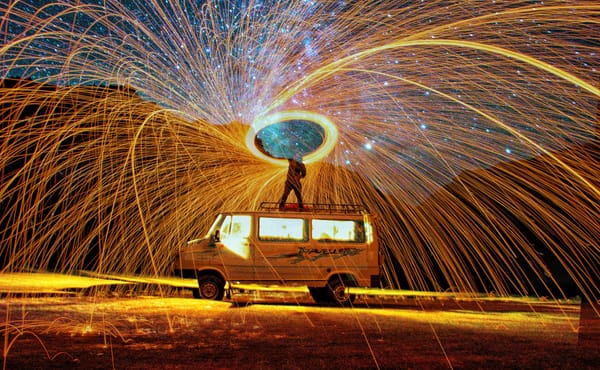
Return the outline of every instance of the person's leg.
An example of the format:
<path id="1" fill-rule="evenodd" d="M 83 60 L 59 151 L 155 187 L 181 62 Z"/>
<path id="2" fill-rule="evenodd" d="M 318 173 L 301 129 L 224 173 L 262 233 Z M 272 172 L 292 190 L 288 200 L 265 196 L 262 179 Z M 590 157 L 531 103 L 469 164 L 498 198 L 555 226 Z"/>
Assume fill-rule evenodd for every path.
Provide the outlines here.
<path id="1" fill-rule="evenodd" d="M 301 193 L 301 186 L 294 186 L 293 189 L 296 196 L 298 202 L 298 206 L 300 209 L 304 208 L 303 205 L 303 201 Z"/>
<path id="2" fill-rule="evenodd" d="M 284 191 L 280 201 L 279 206 L 280 209 L 284 208 L 285 203 L 287 199 L 292 188 L 288 182 L 286 182 L 284 187 Z"/>

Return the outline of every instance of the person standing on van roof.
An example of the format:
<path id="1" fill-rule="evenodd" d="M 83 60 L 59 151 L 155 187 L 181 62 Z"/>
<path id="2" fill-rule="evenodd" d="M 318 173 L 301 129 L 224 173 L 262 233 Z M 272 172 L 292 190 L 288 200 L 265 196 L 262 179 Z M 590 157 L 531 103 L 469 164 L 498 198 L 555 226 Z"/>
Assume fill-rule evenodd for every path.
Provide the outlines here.
<path id="1" fill-rule="evenodd" d="M 279 206 L 282 210 L 291 191 L 293 190 L 296 196 L 298 203 L 298 207 L 303 210 L 303 202 L 301 193 L 302 189 L 301 181 L 300 180 L 306 176 L 306 167 L 302 162 L 302 158 L 299 154 L 295 154 L 294 158 L 288 158 L 288 169 L 286 181 L 284 186 L 284 190 Z"/>

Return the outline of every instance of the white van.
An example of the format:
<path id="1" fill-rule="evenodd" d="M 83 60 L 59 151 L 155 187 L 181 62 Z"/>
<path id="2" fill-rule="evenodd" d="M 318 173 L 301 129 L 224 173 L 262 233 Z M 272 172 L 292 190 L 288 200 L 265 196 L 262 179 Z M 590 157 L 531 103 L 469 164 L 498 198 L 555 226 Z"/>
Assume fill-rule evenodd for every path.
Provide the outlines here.
<path id="1" fill-rule="evenodd" d="M 200 289 L 193 291 L 196 298 L 221 300 L 224 296 L 226 281 L 231 285 L 247 283 L 293 286 L 307 286 L 316 303 L 334 303 L 348 306 L 354 298 L 344 287 L 380 287 L 380 256 L 374 217 L 361 207 L 355 205 L 307 204 L 303 210 L 288 204 L 282 211 L 277 203 L 262 203 L 260 211 L 225 212 L 218 215 L 204 238 L 193 240 L 181 247 L 175 266 L 175 274 L 185 278 L 197 278 Z"/>

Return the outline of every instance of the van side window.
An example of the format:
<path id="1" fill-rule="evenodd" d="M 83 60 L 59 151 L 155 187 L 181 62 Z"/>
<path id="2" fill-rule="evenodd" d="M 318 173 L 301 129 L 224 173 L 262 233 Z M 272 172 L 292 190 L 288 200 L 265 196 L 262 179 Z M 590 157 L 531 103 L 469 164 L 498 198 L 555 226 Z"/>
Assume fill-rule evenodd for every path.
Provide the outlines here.
<path id="1" fill-rule="evenodd" d="M 324 242 L 352 242 L 361 243 L 365 241 L 365 232 L 363 222 L 354 220 L 334 220 L 314 219 L 312 222 L 312 238 L 317 241 Z"/>
<path id="2" fill-rule="evenodd" d="M 299 218 L 285 218 L 263 217 L 259 217 L 259 223 L 258 238 L 262 241 L 307 241 L 308 239 L 306 220 Z"/>

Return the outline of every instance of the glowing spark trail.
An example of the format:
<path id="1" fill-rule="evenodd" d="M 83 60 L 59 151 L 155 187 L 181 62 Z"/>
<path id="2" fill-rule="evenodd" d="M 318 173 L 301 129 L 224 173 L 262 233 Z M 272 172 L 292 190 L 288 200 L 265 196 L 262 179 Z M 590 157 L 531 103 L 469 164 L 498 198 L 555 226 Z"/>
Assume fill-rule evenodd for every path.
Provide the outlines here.
<path id="1" fill-rule="evenodd" d="M 600 298 L 600 230 L 599 191 L 600 7 L 596 1 L 430 1 L 426 2 L 374 1 L 157 1 L 88 0 L 45 2 L 27 0 L 0 4 L 0 111 L 1 124 L 0 255 L 4 271 L 51 269 L 66 273 L 86 269 L 101 273 L 168 274 L 178 246 L 203 234 L 217 211 L 257 208 L 262 201 L 278 201 L 285 177 L 285 162 L 256 147 L 260 129 L 283 122 L 308 122 L 320 127 L 320 141 L 291 143 L 314 151 L 306 156 L 308 175 L 303 184 L 306 202 L 363 204 L 380 216 L 380 238 L 385 244 L 387 279 L 402 288 L 562 296 L 577 293 L 591 300 Z M 286 132 L 270 135 L 274 148 L 283 145 Z"/>

